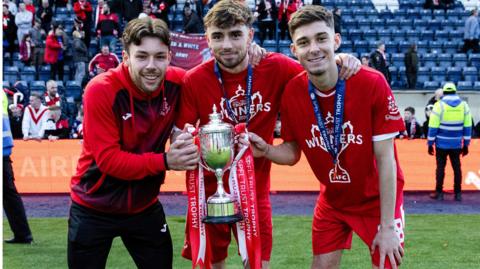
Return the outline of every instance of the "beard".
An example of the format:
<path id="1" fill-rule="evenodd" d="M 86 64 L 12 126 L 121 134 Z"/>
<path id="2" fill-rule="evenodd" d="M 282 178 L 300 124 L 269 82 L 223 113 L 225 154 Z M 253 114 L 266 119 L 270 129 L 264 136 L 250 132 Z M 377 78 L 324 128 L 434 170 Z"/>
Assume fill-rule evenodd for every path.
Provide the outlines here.
<path id="1" fill-rule="evenodd" d="M 242 55 L 241 53 L 237 59 L 233 59 L 226 61 L 222 60 L 221 57 L 221 56 L 216 59 L 220 64 L 229 69 L 234 68 L 241 64 L 246 57 L 247 55 L 247 51 L 245 51 Z"/>

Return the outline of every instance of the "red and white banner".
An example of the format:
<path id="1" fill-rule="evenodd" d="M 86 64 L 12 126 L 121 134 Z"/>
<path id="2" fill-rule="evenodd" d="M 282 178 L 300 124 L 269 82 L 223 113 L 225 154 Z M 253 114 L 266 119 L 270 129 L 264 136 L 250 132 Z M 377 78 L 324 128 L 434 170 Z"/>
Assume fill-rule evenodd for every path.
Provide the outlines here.
<path id="1" fill-rule="evenodd" d="M 171 65 L 175 66 L 180 67 L 187 70 L 192 68 L 211 58 L 211 54 L 205 36 L 203 35 L 183 34 L 179 33 L 171 32 L 171 48 L 172 56 Z"/>

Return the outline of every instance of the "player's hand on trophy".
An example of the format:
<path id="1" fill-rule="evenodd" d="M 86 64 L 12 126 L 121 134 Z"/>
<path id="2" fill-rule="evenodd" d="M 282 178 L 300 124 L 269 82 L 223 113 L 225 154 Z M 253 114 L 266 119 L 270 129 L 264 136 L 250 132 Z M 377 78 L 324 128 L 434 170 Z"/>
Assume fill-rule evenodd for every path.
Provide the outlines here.
<path id="1" fill-rule="evenodd" d="M 199 154 L 197 146 L 193 142 L 193 137 L 190 133 L 186 132 L 182 132 L 170 146 L 170 150 L 166 153 L 167 159 L 167 164 L 170 170 L 193 170 L 197 167 L 199 160 Z"/>
<path id="2" fill-rule="evenodd" d="M 266 142 L 259 136 L 256 133 L 248 132 L 250 144 L 252 150 L 253 156 L 257 158 L 261 157 L 265 157 L 269 151 L 270 145 Z"/>
<path id="3" fill-rule="evenodd" d="M 235 137 L 235 143 L 238 144 L 239 148 L 244 147 L 249 147 L 250 145 L 248 134 L 249 133 L 242 133 L 236 136 Z"/>
<path id="4" fill-rule="evenodd" d="M 336 63 L 341 67 L 340 71 L 339 76 L 340 79 L 344 80 L 348 79 L 355 74 L 360 70 L 361 64 L 360 60 L 353 56 L 349 54 L 340 53 L 335 56 Z"/>
<path id="5" fill-rule="evenodd" d="M 388 227 L 384 227 L 380 226 L 380 228 L 377 233 L 372 244 L 371 249 L 372 255 L 378 247 L 380 260 L 379 269 L 384 269 L 385 259 L 389 259 L 391 266 L 392 264 L 392 269 L 396 269 L 398 265 L 402 264 L 402 258 L 404 255 L 404 250 L 401 245 L 400 240 L 395 230 L 394 226 Z"/>
<path id="6" fill-rule="evenodd" d="M 261 47 L 257 44 L 254 42 L 252 42 L 249 48 L 248 52 L 249 58 L 249 62 L 253 67 L 257 66 L 260 62 L 267 54 L 267 53 L 266 49 Z"/>

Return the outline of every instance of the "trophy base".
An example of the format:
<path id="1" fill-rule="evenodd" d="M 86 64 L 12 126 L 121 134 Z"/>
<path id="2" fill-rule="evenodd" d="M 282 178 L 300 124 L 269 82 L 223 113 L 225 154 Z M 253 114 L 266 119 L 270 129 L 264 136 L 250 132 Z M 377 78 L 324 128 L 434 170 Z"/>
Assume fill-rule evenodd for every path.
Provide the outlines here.
<path id="1" fill-rule="evenodd" d="M 206 216 L 202 221 L 203 223 L 210 224 L 232 224 L 242 220 L 243 218 L 241 214 L 239 212 L 238 214 L 229 216 Z"/>

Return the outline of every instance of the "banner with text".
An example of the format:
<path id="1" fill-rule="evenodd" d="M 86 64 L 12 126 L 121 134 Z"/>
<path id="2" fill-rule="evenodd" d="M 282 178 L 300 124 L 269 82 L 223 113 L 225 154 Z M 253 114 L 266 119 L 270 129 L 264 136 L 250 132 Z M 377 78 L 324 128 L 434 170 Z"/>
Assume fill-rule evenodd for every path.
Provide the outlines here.
<path id="1" fill-rule="evenodd" d="M 187 70 L 192 68 L 196 66 L 209 59 L 210 59 L 211 55 L 206 39 L 204 35 L 190 35 L 172 32 L 171 35 L 171 44 L 172 58 L 171 65 L 175 66 L 180 67 Z"/>

